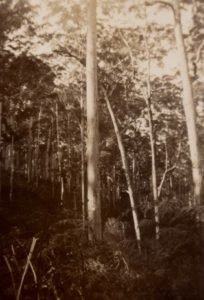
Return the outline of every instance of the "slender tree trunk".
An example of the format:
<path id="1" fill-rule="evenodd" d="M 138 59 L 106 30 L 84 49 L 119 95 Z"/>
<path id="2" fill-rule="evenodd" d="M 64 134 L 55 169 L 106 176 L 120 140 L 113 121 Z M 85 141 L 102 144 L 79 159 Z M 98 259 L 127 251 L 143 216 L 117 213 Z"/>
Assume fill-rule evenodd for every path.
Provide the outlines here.
<path id="1" fill-rule="evenodd" d="M 156 164 L 156 157 L 154 131 L 153 124 L 153 120 L 151 106 L 151 101 L 150 97 L 145 98 L 147 106 L 148 111 L 149 127 L 149 133 L 151 149 L 151 153 L 152 173 L 152 187 L 153 191 L 154 207 L 155 228 L 156 234 L 156 239 L 158 240 L 160 235 L 159 218 L 158 199 L 157 181 Z"/>
<path id="2" fill-rule="evenodd" d="M 48 135 L 46 150 L 45 157 L 45 178 L 47 181 L 50 177 L 50 153 L 51 137 L 51 128 L 49 128 Z"/>
<path id="3" fill-rule="evenodd" d="M 1 199 L 3 198 L 1 196 L 2 192 L 2 160 L 3 162 L 2 153 L 2 102 L 0 102 L 0 198 Z M 0 200 L 0 203 L 2 201 Z"/>
<path id="4" fill-rule="evenodd" d="M 113 206 L 115 209 L 116 205 L 116 190 L 117 192 L 116 187 L 117 189 L 116 180 L 116 167 L 114 164 L 113 169 L 113 178 L 112 193 L 112 200 Z"/>
<path id="5" fill-rule="evenodd" d="M 60 151 L 59 142 L 60 137 L 59 136 L 59 115 L 58 108 L 58 104 L 56 101 L 56 108 L 55 112 L 56 116 L 56 129 L 57 145 L 57 154 L 58 164 L 59 180 L 60 182 L 61 172 L 61 155 Z"/>
<path id="6" fill-rule="evenodd" d="M 86 212 L 86 208 L 85 191 L 85 152 L 84 135 L 84 100 L 82 96 L 81 97 L 81 104 L 80 102 L 81 108 L 81 127 L 80 125 L 81 133 L 81 197 L 82 209 L 83 227 L 85 230 Z"/>
<path id="7" fill-rule="evenodd" d="M 35 169 L 36 181 L 36 185 L 38 188 L 39 178 L 39 156 L 40 142 L 41 126 L 41 119 L 42 111 L 42 107 L 40 104 L 40 108 L 38 116 L 37 134 L 36 150 L 35 161 Z"/>
<path id="8" fill-rule="evenodd" d="M 159 218 L 158 199 L 157 184 L 156 163 L 155 146 L 155 142 L 153 128 L 153 121 L 151 107 L 151 91 L 150 70 L 150 53 L 147 40 L 147 29 L 144 34 L 146 50 L 147 54 L 147 76 L 146 80 L 147 88 L 146 95 L 144 95 L 144 98 L 146 102 L 148 110 L 149 126 L 150 131 L 149 132 L 151 149 L 152 159 L 152 186 L 153 190 L 154 206 L 155 230 L 156 236 L 157 241 L 159 238 L 160 231 L 159 224 Z M 120 32 L 121 37 L 129 52 L 132 67 L 133 75 L 133 79 L 136 86 L 136 81 L 134 77 L 134 57 L 131 49 L 127 41 Z"/>
<path id="9" fill-rule="evenodd" d="M 109 101 L 106 91 L 104 89 L 104 94 L 106 102 L 111 118 L 114 128 L 121 156 L 122 163 L 125 174 L 127 185 L 130 202 L 132 213 L 136 238 L 138 245 L 138 249 L 140 253 L 141 251 L 141 240 L 139 224 L 136 207 L 134 200 L 133 192 L 130 175 L 124 146 L 122 140 L 118 127 L 116 119 Z"/>
<path id="10" fill-rule="evenodd" d="M 13 199 L 13 187 L 14 171 L 14 135 L 12 135 L 12 137 L 10 147 L 10 184 L 9 199 L 11 203 Z"/>
<path id="11" fill-rule="evenodd" d="M 58 177 L 58 181 L 60 184 L 60 204 L 62 207 L 64 200 L 63 198 L 64 194 L 64 187 L 62 175 L 62 170 L 61 157 L 61 153 L 59 144 L 60 140 L 59 123 L 59 117 L 58 104 L 56 101 L 56 112 L 55 110 L 56 116 L 56 128 L 57 146 L 57 153 L 58 169 L 58 173 L 59 173 Z"/>
<path id="12" fill-rule="evenodd" d="M 32 177 L 32 129 L 33 123 L 33 119 L 31 116 L 29 124 L 29 140 L 28 149 L 27 166 L 27 177 L 28 183 L 31 183 Z"/>
<path id="13" fill-rule="evenodd" d="M 157 181 L 156 157 L 155 137 L 154 130 L 153 118 L 152 114 L 151 101 L 151 80 L 150 65 L 151 61 L 150 50 L 148 44 L 147 27 L 144 35 L 145 37 L 145 49 L 147 53 L 147 69 L 146 86 L 147 84 L 146 96 L 144 93 L 144 98 L 146 103 L 148 112 L 149 130 L 150 143 L 151 149 L 152 179 L 152 187 L 154 203 L 154 209 L 155 229 L 155 234 L 156 240 L 159 240 L 160 233 L 159 218 L 158 196 Z"/>
<path id="14" fill-rule="evenodd" d="M 51 136 L 52 140 L 51 145 L 51 174 L 52 190 L 52 199 L 54 199 L 55 195 L 55 159 L 54 155 L 55 157 L 54 140 L 54 121 L 52 117 L 51 122 Z"/>
<path id="15" fill-rule="evenodd" d="M 194 186 L 194 205 L 198 205 L 201 203 L 202 181 L 201 163 L 199 147 L 198 136 L 196 125 L 196 116 L 191 79 L 190 80 L 187 58 L 184 42 L 181 23 L 180 8 L 179 3 L 180 5 L 180 0 L 176 0 L 174 5 L 175 27 L 175 35 L 179 61 L 180 65 L 180 72 L 182 81 L 183 89 L 183 104 L 186 120 L 188 135 L 192 167 L 192 174 Z"/>
<path id="16" fill-rule="evenodd" d="M 96 238 L 101 239 L 102 237 L 101 204 L 100 197 L 100 189 L 99 166 L 99 141 L 98 118 L 97 91 L 97 64 L 96 41 L 96 0 L 89 0 L 88 3 L 87 45 L 86 54 L 86 73 L 87 95 L 87 183 L 88 187 L 87 191 L 88 201 L 88 219 L 90 226 L 89 234 L 89 238 L 91 238 L 91 231 L 95 236 Z"/>
<path id="17" fill-rule="evenodd" d="M 135 151 L 133 151 L 132 166 L 132 176 L 133 190 L 135 196 L 136 190 L 136 158 Z"/>
<path id="18" fill-rule="evenodd" d="M 68 193 L 72 192 L 71 191 L 71 180 L 70 182 L 71 174 L 71 144 L 70 129 L 71 129 L 70 126 L 70 113 L 68 109 L 67 114 L 67 162 L 68 172 L 67 185 Z"/>
<path id="19" fill-rule="evenodd" d="M 64 203 L 64 179 L 62 175 L 60 178 L 60 205 L 63 205 Z"/>

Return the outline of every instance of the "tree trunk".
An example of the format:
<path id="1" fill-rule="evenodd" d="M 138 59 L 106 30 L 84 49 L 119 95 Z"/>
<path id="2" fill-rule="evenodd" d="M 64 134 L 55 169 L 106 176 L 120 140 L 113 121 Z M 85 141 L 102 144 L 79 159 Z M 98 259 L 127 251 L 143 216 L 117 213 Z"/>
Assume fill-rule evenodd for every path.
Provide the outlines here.
<path id="1" fill-rule="evenodd" d="M 160 235 L 159 218 L 158 199 L 157 181 L 156 164 L 156 157 L 154 131 L 153 124 L 153 120 L 151 106 L 151 100 L 149 95 L 145 100 L 146 100 L 147 107 L 148 111 L 149 127 L 149 133 L 151 149 L 151 153 L 152 173 L 152 185 L 154 204 L 154 210 L 155 226 L 156 240 L 158 240 Z"/>
<path id="2" fill-rule="evenodd" d="M 106 102 L 111 118 L 114 128 L 121 156 L 122 163 L 125 174 L 130 202 L 132 213 L 136 238 L 138 245 L 138 249 L 140 253 L 141 251 L 141 240 L 139 224 L 136 207 L 134 200 L 133 192 L 128 165 L 125 150 L 120 133 L 118 127 L 116 119 L 109 101 L 106 91 L 104 89 L 104 94 Z"/>
<path id="3" fill-rule="evenodd" d="M 70 113 L 68 109 L 67 112 L 67 166 L 68 170 L 67 185 L 67 189 L 69 194 L 71 191 L 71 183 L 70 179 L 71 175 L 71 143 L 70 128 L 71 130 L 70 125 Z"/>
<path id="4" fill-rule="evenodd" d="M 52 199 L 54 199 L 55 195 L 55 159 L 54 155 L 55 157 L 54 141 L 54 121 L 52 116 L 51 121 L 51 139 L 52 137 L 51 146 L 51 174 L 52 190 Z"/>
<path id="5" fill-rule="evenodd" d="M 0 199 L 2 199 L 1 195 L 2 187 L 2 160 L 3 162 L 2 153 L 2 102 L 0 102 Z"/>
<path id="6" fill-rule="evenodd" d="M 181 22 L 180 9 L 180 0 L 176 0 L 174 6 L 175 28 L 175 35 L 179 61 L 180 65 L 180 72 L 182 81 L 183 89 L 183 104 L 186 120 L 188 135 L 192 167 L 192 174 L 194 186 L 194 206 L 199 205 L 201 201 L 202 177 L 201 166 L 201 162 L 199 148 L 198 135 L 196 125 L 196 117 L 195 106 L 193 97 L 193 93 L 192 86 L 190 78 L 189 73 L 187 58 L 182 30 Z"/>
<path id="7" fill-rule="evenodd" d="M 13 198 L 13 188 L 14 166 L 14 137 L 12 134 L 12 137 L 10 147 L 10 183 L 9 198 L 10 202 L 12 202 Z"/>
<path id="8" fill-rule="evenodd" d="M 160 233 L 159 218 L 158 198 L 157 179 L 156 158 L 155 138 L 152 112 L 151 103 L 151 80 L 150 65 L 151 61 L 150 50 L 148 44 L 147 28 L 144 35 L 145 37 L 145 46 L 147 54 L 147 69 L 146 86 L 147 84 L 146 96 L 144 92 L 144 96 L 147 107 L 148 113 L 149 128 L 149 132 L 151 151 L 151 159 L 152 169 L 151 167 L 152 175 L 152 186 L 154 205 L 154 209 L 155 229 L 155 234 L 156 240 L 159 240 Z"/>
<path id="9" fill-rule="evenodd" d="M 56 130 L 57 146 L 57 154 L 58 166 L 58 170 L 59 174 L 58 179 L 60 182 L 61 172 L 61 156 L 59 144 L 59 138 L 60 140 L 59 133 L 59 115 L 58 108 L 58 104 L 56 101 L 55 115 L 56 113 Z"/>
<path id="10" fill-rule="evenodd" d="M 87 192 L 88 202 L 88 207 L 89 233 L 89 238 L 91 238 L 92 232 L 96 238 L 101 239 L 102 237 L 101 207 L 100 198 L 100 189 L 99 166 L 99 141 L 98 118 L 97 95 L 97 71 L 96 36 L 96 0 L 89 0 L 88 5 L 87 45 L 86 54 L 86 74 L 87 96 L 87 182 L 88 188 Z"/>
<path id="11" fill-rule="evenodd" d="M 51 128 L 49 128 L 47 143 L 45 157 L 45 179 L 48 180 L 49 180 L 50 176 L 50 155 L 51 139 Z"/>
<path id="12" fill-rule="evenodd" d="M 31 116 L 29 124 L 29 140 L 28 149 L 27 166 L 27 177 L 28 183 L 31 183 L 32 177 L 32 129 L 33 123 L 33 119 Z"/>
<path id="13" fill-rule="evenodd" d="M 80 125 L 81 133 L 81 195 L 82 213 L 83 223 L 83 227 L 85 230 L 86 212 L 86 208 L 85 191 L 85 153 L 84 136 L 84 100 L 82 96 L 81 97 L 81 104 L 80 102 L 81 108 L 81 127 Z"/>
<path id="14" fill-rule="evenodd" d="M 60 205 L 62 206 L 64 201 L 63 196 L 64 198 L 64 187 L 62 173 L 61 153 L 60 148 L 60 144 L 59 146 L 60 140 L 59 123 L 59 117 L 58 104 L 56 101 L 56 111 L 55 109 L 56 117 L 56 128 L 57 146 L 57 152 L 58 170 L 58 181 L 60 185 Z"/>
<path id="15" fill-rule="evenodd" d="M 36 181 L 36 185 L 38 188 L 39 176 L 39 155 L 40 143 L 40 139 L 41 123 L 40 125 L 41 121 L 42 107 L 40 104 L 40 108 L 38 116 L 37 134 L 36 150 L 35 165 Z"/>

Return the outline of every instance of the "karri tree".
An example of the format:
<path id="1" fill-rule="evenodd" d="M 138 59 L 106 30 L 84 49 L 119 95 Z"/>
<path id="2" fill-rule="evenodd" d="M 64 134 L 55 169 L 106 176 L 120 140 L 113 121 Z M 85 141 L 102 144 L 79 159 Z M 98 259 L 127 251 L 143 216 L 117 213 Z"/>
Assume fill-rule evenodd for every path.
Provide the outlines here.
<path id="1" fill-rule="evenodd" d="M 88 210 L 89 232 L 89 238 L 92 240 L 93 236 L 98 239 L 102 239 L 101 214 L 100 193 L 99 166 L 99 140 L 98 119 L 97 96 L 97 82 L 96 43 L 96 0 L 90 0 L 88 4 L 88 14 L 87 37 L 86 62 L 86 77 L 87 99 L 87 192 Z"/>

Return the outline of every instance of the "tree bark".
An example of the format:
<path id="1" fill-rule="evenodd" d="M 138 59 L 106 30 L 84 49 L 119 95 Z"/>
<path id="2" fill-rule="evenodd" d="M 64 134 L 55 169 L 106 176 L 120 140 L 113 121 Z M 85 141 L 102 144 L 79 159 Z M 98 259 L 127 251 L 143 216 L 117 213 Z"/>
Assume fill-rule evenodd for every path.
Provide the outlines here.
<path id="1" fill-rule="evenodd" d="M 81 100 L 80 104 L 81 108 L 81 127 L 80 125 L 81 133 L 81 195 L 82 213 L 83 223 L 83 227 L 85 230 L 86 216 L 86 207 L 85 190 L 85 153 L 84 136 L 84 100 L 82 96 L 81 95 Z"/>
<path id="2" fill-rule="evenodd" d="M 130 174 L 127 161 L 125 150 L 121 136 L 119 130 L 116 119 L 111 106 L 110 103 L 109 99 L 105 90 L 104 89 L 104 94 L 106 103 L 110 114 L 117 140 L 119 149 L 120 151 L 122 163 L 125 174 L 127 185 L 130 202 L 132 213 L 136 238 L 138 245 L 138 249 L 141 254 L 141 240 L 139 224 L 136 207 L 134 200 L 133 191 Z"/>
<path id="3" fill-rule="evenodd" d="M 86 76 L 87 98 L 87 182 L 88 188 L 87 193 L 88 199 L 88 210 L 89 232 L 89 238 L 92 239 L 94 235 L 98 239 L 102 238 L 101 206 L 100 199 L 100 189 L 99 166 L 99 141 L 98 118 L 97 95 L 97 75 L 96 40 L 96 0 L 89 0 L 88 5 L 88 17 L 87 38 L 86 61 Z"/>
<path id="4" fill-rule="evenodd" d="M 154 204 L 154 210 L 155 226 L 156 240 L 158 240 L 160 235 L 159 218 L 158 199 L 157 181 L 156 162 L 156 156 L 155 141 L 153 124 L 153 120 L 151 106 L 151 100 L 149 96 L 146 100 L 145 98 L 146 102 L 148 111 L 149 127 L 149 133 L 151 150 L 151 154 L 152 172 L 152 185 Z"/>
<path id="5" fill-rule="evenodd" d="M 189 75 L 189 71 L 187 57 L 185 48 L 183 35 L 181 23 L 180 8 L 179 3 L 180 5 L 180 0 L 176 0 L 174 4 L 175 29 L 175 35 L 179 61 L 180 65 L 180 72 L 182 81 L 183 89 L 183 104 L 186 120 L 188 135 L 189 145 L 191 158 L 192 168 L 192 174 L 194 186 L 194 206 L 201 204 L 202 180 L 201 163 L 199 147 L 198 136 L 196 125 L 196 114 L 191 80 Z"/>

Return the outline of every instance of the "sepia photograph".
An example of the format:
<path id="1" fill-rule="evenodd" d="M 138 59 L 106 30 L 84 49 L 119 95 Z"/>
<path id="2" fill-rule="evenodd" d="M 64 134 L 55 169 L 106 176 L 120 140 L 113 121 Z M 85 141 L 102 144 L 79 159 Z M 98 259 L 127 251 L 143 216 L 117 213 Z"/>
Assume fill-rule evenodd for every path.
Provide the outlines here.
<path id="1" fill-rule="evenodd" d="M 204 300 L 204 0 L 0 0 L 0 300 Z"/>

